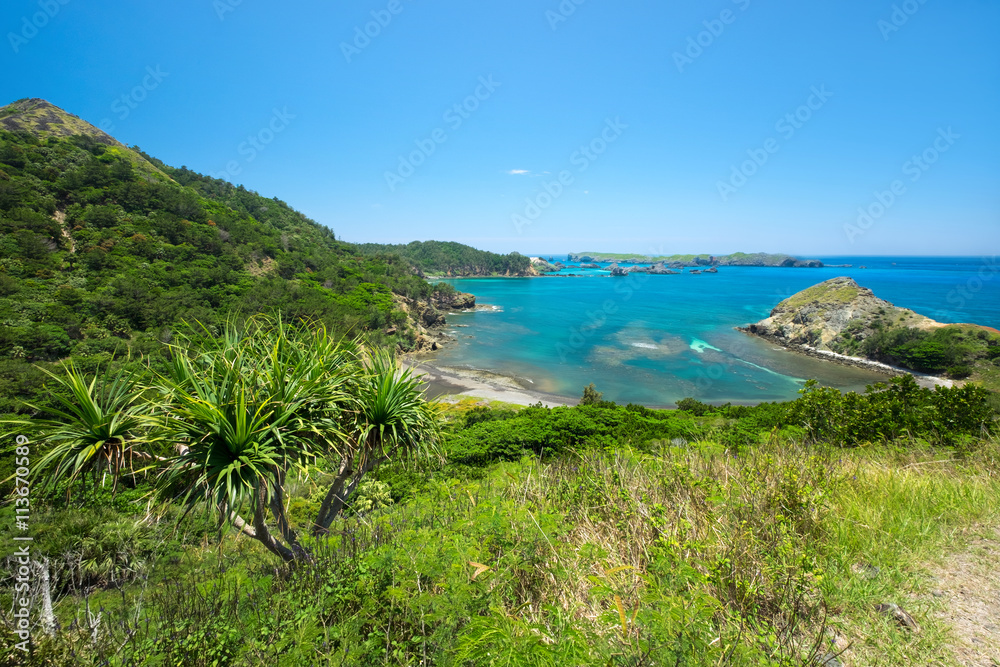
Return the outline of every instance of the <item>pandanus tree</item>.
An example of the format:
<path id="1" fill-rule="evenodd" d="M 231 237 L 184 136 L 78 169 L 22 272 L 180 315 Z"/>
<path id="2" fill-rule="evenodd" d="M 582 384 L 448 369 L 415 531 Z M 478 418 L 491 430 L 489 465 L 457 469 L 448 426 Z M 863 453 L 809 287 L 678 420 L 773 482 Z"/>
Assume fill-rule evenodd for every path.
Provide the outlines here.
<path id="1" fill-rule="evenodd" d="M 13 433 L 41 435 L 49 449 L 33 469 L 47 471 L 42 484 L 50 489 L 63 480 L 70 482 L 68 489 L 78 480 L 83 483 L 110 475 L 115 490 L 121 474 L 127 472 L 134 473 L 138 468 L 160 459 L 146 451 L 155 440 L 155 420 L 143 399 L 142 390 L 127 371 L 106 372 L 89 380 L 71 363 L 67 363 L 65 377 L 46 370 L 56 405 L 46 409 L 30 404 L 26 406 L 36 414 L 46 414 L 50 416 L 8 420 L 4 423 Z"/>
<path id="2" fill-rule="evenodd" d="M 321 326 L 291 327 L 279 320 L 256 318 L 239 327 L 229 325 L 221 336 L 200 335 L 182 336 L 172 345 L 169 369 L 144 385 L 131 379 L 130 400 L 116 399 L 136 414 L 123 428 L 121 443 L 144 438 L 173 444 L 173 452 L 162 458 L 143 453 L 142 460 L 158 463 L 158 487 L 164 496 L 192 507 L 203 505 L 220 514 L 220 518 L 288 562 L 310 557 L 287 513 L 286 482 L 290 475 L 306 476 L 323 469 L 334 473 L 317 516 L 308 528 L 315 536 L 327 533 L 334 519 L 341 514 L 366 473 L 390 458 L 430 453 L 437 442 L 438 424 L 434 409 L 423 399 L 420 379 L 401 369 L 391 352 L 369 349 L 356 340 L 338 340 Z M 73 477 L 93 466 L 77 454 L 86 444 L 82 438 L 67 437 L 62 449 L 50 451 L 43 474 L 53 471 Z M 35 426 L 40 438 L 64 429 L 72 410 Z"/>
<path id="3" fill-rule="evenodd" d="M 393 355 L 385 350 L 377 350 L 368 355 L 363 370 L 355 382 L 351 409 L 343 413 L 346 445 L 334 450 L 340 463 L 338 472 L 323 501 L 313 529 L 314 534 L 326 533 L 334 519 L 339 515 L 366 473 L 385 461 L 398 456 L 425 456 L 432 453 L 438 435 L 436 414 L 423 398 L 419 380 L 410 370 L 400 371 Z"/>

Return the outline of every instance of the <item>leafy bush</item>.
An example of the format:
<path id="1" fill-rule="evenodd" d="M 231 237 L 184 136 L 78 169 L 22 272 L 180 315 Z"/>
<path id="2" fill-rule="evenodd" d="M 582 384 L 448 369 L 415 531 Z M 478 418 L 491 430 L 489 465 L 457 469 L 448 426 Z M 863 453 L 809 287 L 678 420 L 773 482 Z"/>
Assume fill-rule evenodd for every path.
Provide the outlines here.
<path id="1" fill-rule="evenodd" d="M 603 394 L 597 391 L 594 383 L 590 383 L 588 386 L 584 387 L 583 394 L 579 405 L 593 405 L 601 402 Z"/>
<path id="2" fill-rule="evenodd" d="M 854 446 L 866 443 L 885 442 L 903 438 L 924 438 L 936 444 L 950 444 L 960 435 L 979 436 L 996 428 L 988 391 L 974 384 L 951 388 L 938 386 L 933 390 L 919 387 L 910 374 L 892 379 L 888 384 L 880 383 L 869 386 L 864 394 L 851 393 L 843 394 L 834 389 L 820 387 L 811 379 L 801 391 L 802 396 L 790 405 L 790 421 L 804 427 L 812 440 L 843 446 Z"/>
<path id="3" fill-rule="evenodd" d="M 676 403 L 677 409 L 688 412 L 695 416 L 701 417 L 707 414 L 713 413 L 717 410 L 714 406 L 707 404 L 690 397 L 682 399 Z"/>

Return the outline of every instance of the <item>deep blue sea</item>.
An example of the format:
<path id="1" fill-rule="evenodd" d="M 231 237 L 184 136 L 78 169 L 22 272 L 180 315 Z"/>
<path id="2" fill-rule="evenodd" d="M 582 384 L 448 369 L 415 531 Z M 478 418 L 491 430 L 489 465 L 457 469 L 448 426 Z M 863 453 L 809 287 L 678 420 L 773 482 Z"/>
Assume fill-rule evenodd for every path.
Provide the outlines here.
<path id="1" fill-rule="evenodd" d="M 1000 328 L 1000 262 L 996 257 L 819 257 L 825 264 L 848 264 L 852 267 L 796 268 L 720 267 L 717 274 L 645 275 L 611 278 L 606 270 L 582 270 L 568 263 L 566 256 L 552 256 L 579 277 L 448 279 L 457 289 L 475 294 L 478 303 L 496 306 L 496 311 L 449 314 L 449 331 L 458 338 L 437 356 L 436 365 L 489 370 L 514 377 L 525 387 L 559 396 L 580 397 L 583 387 L 592 381 L 608 400 L 666 407 L 687 395 L 709 402 L 750 403 L 794 399 L 808 377 L 844 390 L 859 390 L 885 376 L 809 358 L 735 331 L 734 327 L 762 320 L 779 301 L 809 286 L 837 276 L 850 276 L 882 298 L 942 322 L 968 322 Z"/>

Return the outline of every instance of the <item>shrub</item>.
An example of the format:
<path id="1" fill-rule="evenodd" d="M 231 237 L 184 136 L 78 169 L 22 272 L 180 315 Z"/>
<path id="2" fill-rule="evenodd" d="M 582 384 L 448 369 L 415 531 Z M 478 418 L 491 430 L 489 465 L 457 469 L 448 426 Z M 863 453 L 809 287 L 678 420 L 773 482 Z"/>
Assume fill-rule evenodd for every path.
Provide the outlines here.
<path id="1" fill-rule="evenodd" d="M 946 373 L 949 377 L 957 379 L 963 379 L 969 377 L 972 373 L 972 367 L 963 364 L 950 367 L 946 370 Z"/>
<path id="2" fill-rule="evenodd" d="M 595 384 L 591 383 L 584 388 L 582 398 L 579 405 L 592 405 L 601 402 L 603 393 L 596 391 Z"/>
<path id="3" fill-rule="evenodd" d="M 716 411 L 715 407 L 692 398 L 688 397 L 677 402 L 676 405 L 679 410 L 685 411 L 699 417 L 712 413 Z"/>

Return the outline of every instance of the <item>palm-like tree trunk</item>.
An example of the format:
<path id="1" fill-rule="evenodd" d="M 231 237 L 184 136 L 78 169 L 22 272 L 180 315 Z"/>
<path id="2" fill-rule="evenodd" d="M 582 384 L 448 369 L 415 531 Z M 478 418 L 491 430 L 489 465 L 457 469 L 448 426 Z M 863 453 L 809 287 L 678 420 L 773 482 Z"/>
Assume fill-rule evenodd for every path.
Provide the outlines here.
<path id="1" fill-rule="evenodd" d="M 389 458 L 387 457 L 376 458 L 373 454 L 373 448 L 361 453 L 362 461 L 360 466 L 354 468 L 354 457 L 350 457 L 343 463 L 337 476 L 323 500 L 313 530 L 314 535 L 324 535 L 329 533 L 329 528 L 335 518 L 340 515 L 347 502 L 367 473 Z"/>
<path id="2" fill-rule="evenodd" d="M 295 561 L 295 553 L 273 537 L 266 525 L 266 515 L 267 509 L 266 488 L 262 483 L 258 483 L 254 491 L 253 511 L 253 527 L 256 539 L 262 543 L 268 550 L 277 555 L 285 562 Z"/>
<path id="3" fill-rule="evenodd" d="M 296 533 L 289 523 L 285 509 L 283 488 L 285 483 L 286 474 L 284 470 L 277 470 L 275 474 L 276 484 L 270 503 L 270 510 L 276 521 L 280 534 L 293 553 L 296 560 L 311 560 L 311 553 L 300 544 Z"/>

